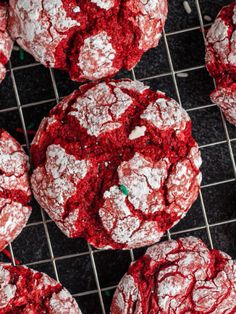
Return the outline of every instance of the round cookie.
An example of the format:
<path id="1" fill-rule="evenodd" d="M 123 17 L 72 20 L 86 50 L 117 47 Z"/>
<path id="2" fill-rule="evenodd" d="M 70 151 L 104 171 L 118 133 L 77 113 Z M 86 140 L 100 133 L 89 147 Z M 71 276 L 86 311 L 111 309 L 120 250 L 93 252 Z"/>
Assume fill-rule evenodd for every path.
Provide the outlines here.
<path id="1" fill-rule="evenodd" d="M 234 2 L 221 10 L 207 34 L 206 53 L 206 62 L 207 68 L 212 77 L 215 78 L 217 86 L 211 95 L 211 98 L 213 102 L 220 106 L 227 120 L 236 126 L 236 4 Z"/>
<path id="2" fill-rule="evenodd" d="M 66 314 L 82 314 L 76 302 L 67 290 L 61 286 L 61 284 L 57 282 L 46 274 L 38 272 L 24 266 L 14 266 L 7 264 L 0 263 L 0 314 L 12 313 L 17 314 L 23 314 L 27 313 L 36 314 L 42 313 L 57 314 L 61 313 Z"/>
<path id="3" fill-rule="evenodd" d="M 201 159 L 198 146 L 192 137 L 190 118 L 181 106 L 161 92 L 152 91 L 141 83 L 128 80 L 112 81 L 86 84 L 66 98 L 51 111 L 48 118 L 43 120 L 33 141 L 31 151 L 34 169 L 31 181 L 35 198 L 68 237 L 85 237 L 87 241 L 96 247 L 117 249 L 138 247 L 154 243 L 160 239 L 164 233 L 183 217 L 198 196 L 201 174 L 199 170 Z"/>
<path id="4" fill-rule="evenodd" d="M 1 3 L 0 4 L 0 82 L 5 78 L 6 70 L 5 66 L 8 61 L 10 57 L 13 46 L 13 43 L 6 29 L 7 27 L 7 20 L 8 16 L 7 9 L 7 5 L 5 2 Z"/>
<path id="5" fill-rule="evenodd" d="M 28 1 L 22 0 L 10 0 L 10 15 L 8 28 L 11 35 L 23 49 L 32 54 L 36 60 L 45 65 L 69 71 L 71 78 L 78 81 L 95 80 L 114 75 L 122 68 L 130 69 L 137 64 L 144 52 L 158 44 L 167 14 L 167 0 L 83 0 L 79 1 L 73 0 L 45 0 L 41 1 L 35 0 Z"/>
<path id="6" fill-rule="evenodd" d="M 28 175 L 29 167 L 28 158 L 24 151 L 18 142 L 10 136 L 7 132 L 0 128 L 0 251 L 1 251 L 18 236 L 27 222 L 31 213 L 31 207 L 28 205 L 31 198 L 31 193 Z"/>
<path id="7" fill-rule="evenodd" d="M 128 271 L 121 280 L 114 295 L 110 313 L 113 314 L 132 314 L 136 313 L 149 314 L 160 313 L 158 314 L 205 313 L 235 313 L 236 309 L 236 263 L 226 254 L 217 250 L 209 250 L 201 240 L 193 237 L 188 237 L 174 241 L 174 240 L 163 242 L 148 249 L 145 255 L 131 265 Z"/>

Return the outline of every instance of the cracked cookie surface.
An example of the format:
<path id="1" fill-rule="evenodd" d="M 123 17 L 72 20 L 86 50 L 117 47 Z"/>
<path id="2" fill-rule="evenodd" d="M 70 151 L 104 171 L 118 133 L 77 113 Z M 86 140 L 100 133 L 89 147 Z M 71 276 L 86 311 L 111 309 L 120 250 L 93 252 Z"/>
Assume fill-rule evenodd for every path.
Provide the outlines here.
<path id="1" fill-rule="evenodd" d="M 236 263 L 226 254 L 217 250 L 209 250 L 201 240 L 193 237 L 188 237 L 175 240 L 167 241 L 151 247 L 147 250 L 145 255 L 131 265 L 129 269 L 120 282 L 114 295 L 111 310 L 111 314 L 132 314 L 136 313 L 149 314 L 153 313 L 166 314 L 205 313 L 235 313 L 236 309 Z"/>
<path id="2" fill-rule="evenodd" d="M 11 35 L 23 49 L 32 54 L 36 60 L 45 65 L 69 71 L 71 78 L 78 81 L 91 80 L 112 76 L 122 68 L 130 69 L 137 64 L 144 52 L 158 44 L 167 14 L 167 0 L 98 0 L 44 0 L 38 1 L 10 0 L 10 15 L 8 28 Z"/>
<path id="3" fill-rule="evenodd" d="M 4 79 L 6 74 L 6 70 L 5 66 L 9 59 L 12 51 L 13 46 L 13 42 L 9 35 L 7 30 L 8 8 L 7 4 L 4 2 L 0 4 L 0 82 Z"/>
<path id="4" fill-rule="evenodd" d="M 4 130 L 0 128 L 0 251 L 2 250 L 17 237 L 27 222 L 31 213 L 31 207 L 28 205 L 31 197 L 31 193 L 28 175 L 29 167 L 28 158 L 19 143 L 14 139 Z"/>
<path id="5" fill-rule="evenodd" d="M 60 284 L 46 274 L 38 272 L 24 266 L 12 266 L 9 264 L 0 263 L 0 314 L 14 313 L 15 314 L 23 314 L 27 313 L 36 314 L 43 313 L 56 314 L 60 313 L 67 314 L 82 314 L 76 302 L 67 290 L 60 285 Z"/>
<path id="6" fill-rule="evenodd" d="M 157 242 L 163 234 L 183 217 L 197 197 L 201 180 L 200 166 L 201 160 L 199 149 L 191 133 L 191 122 L 187 113 L 172 99 L 160 92 L 152 91 L 141 83 L 128 80 L 108 81 L 86 84 L 66 98 L 51 111 L 48 118 L 43 120 L 34 139 L 31 150 L 34 167 L 31 183 L 35 198 L 68 237 L 84 237 L 95 247 L 117 249 L 139 247 Z"/>
<path id="7" fill-rule="evenodd" d="M 211 97 L 212 101 L 219 105 L 225 115 L 226 119 L 232 124 L 236 125 L 236 4 L 234 2 L 221 10 L 207 34 L 206 53 L 206 62 L 207 68 L 212 77 L 215 78 L 217 84 L 216 89 L 212 92 Z"/>

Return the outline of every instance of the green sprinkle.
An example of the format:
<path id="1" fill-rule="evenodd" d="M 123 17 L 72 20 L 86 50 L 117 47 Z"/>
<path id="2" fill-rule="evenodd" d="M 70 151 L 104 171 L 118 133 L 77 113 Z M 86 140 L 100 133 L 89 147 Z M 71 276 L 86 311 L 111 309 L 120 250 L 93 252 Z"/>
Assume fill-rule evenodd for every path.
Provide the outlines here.
<path id="1" fill-rule="evenodd" d="M 106 291 L 104 292 L 105 296 L 110 297 L 111 296 L 111 292 L 110 291 Z"/>
<path id="2" fill-rule="evenodd" d="M 25 56 L 24 51 L 25 50 L 20 49 L 19 52 L 19 56 L 21 61 L 23 61 Z"/>
<path id="3" fill-rule="evenodd" d="M 27 126 L 27 129 L 31 129 L 35 127 L 35 123 L 32 122 L 32 123 Z"/>
<path id="4" fill-rule="evenodd" d="M 123 193 L 124 194 L 128 196 L 129 192 L 127 188 L 125 187 L 127 186 L 121 185 L 120 184 L 120 189 Z"/>

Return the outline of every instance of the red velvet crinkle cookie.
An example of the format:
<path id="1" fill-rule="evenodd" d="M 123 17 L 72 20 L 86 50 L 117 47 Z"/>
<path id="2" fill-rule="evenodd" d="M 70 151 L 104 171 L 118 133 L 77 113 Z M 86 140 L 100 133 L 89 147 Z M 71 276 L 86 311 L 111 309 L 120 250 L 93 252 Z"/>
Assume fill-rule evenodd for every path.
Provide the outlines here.
<path id="1" fill-rule="evenodd" d="M 13 43 L 6 29 L 7 25 L 7 20 L 8 16 L 7 9 L 7 4 L 3 2 L 4 3 L 0 3 L 0 82 L 4 79 L 6 72 L 5 66 L 8 61 L 10 57 L 13 46 Z"/>
<path id="2" fill-rule="evenodd" d="M 233 3 L 223 8 L 218 15 L 215 21 L 211 27 L 207 35 L 206 60 L 207 69 L 216 80 L 217 86 L 211 95 L 212 101 L 220 106 L 227 120 L 236 126 L 236 4 L 234 1 Z"/>
<path id="3" fill-rule="evenodd" d="M 12 266 L 7 264 L 0 263 L 0 314 L 14 313 L 15 314 L 24 314 L 28 313 L 33 314 L 39 314 L 43 313 L 54 314 L 82 314 L 76 302 L 67 290 L 64 288 L 57 282 L 46 274 L 35 271 L 24 266 Z"/>
<path id="4" fill-rule="evenodd" d="M 113 75 L 122 68 L 130 69 L 137 64 L 144 52 L 158 44 L 167 14 L 167 0 L 78 0 L 33 0 L 29 1 L 21 0 L 10 0 L 10 8 L 9 31 L 20 46 L 34 56 L 36 60 L 47 66 L 63 69 L 69 71 L 71 78 L 78 81 L 94 80 Z"/>
<path id="5" fill-rule="evenodd" d="M 32 188 L 36 199 L 68 237 L 84 237 L 97 248 L 131 248 L 143 246 L 158 241 L 164 233 L 183 217 L 197 197 L 201 178 L 200 168 L 201 160 L 199 148 L 191 134 L 191 122 L 187 113 L 172 99 L 160 92 L 153 92 L 141 83 L 128 80 L 112 81 L 86 84 L 66 98 L 51 111 L 49 117 L 43 120 L 32 144 L 31 152 L 35 170 L 31 178 Z"/>
<path id="6" fill-rule="evenodd" d="M 28 158 L 19 143 L 14 139 L 4 130 L 0 128 L 0 251 L 2 250 L 17 237 L 26 224 L 31 213 L 31 208 L 28 204 L 31 197 L 31 190 L 30 190 L 28 174 L 29 168 Z"/>
<path id="7" fill-rule="evenodd" d="M 217 250 L 209 250 L 201 240 L 192 237 L 163 242 L 149 248 L 144 256 L 130 266 L 128 271 L 120 282 L 114 295 L 111 310 L 111 314 L 133 314 L 137 313 L 148 314 L 160 313 L 158 314 L 209 313 L 236 313 L 236 263 L 226 254 Z"/>

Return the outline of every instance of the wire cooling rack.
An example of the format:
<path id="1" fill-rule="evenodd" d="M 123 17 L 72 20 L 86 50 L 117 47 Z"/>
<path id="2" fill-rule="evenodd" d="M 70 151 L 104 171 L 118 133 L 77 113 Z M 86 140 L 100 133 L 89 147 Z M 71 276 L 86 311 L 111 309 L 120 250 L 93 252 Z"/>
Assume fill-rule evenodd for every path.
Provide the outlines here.
<path id="1" fill-rule="evenodd" d="M 184 5 L 182 0 L 169 0 L 169 14 L 162 40 L 158 47 L 147 52 L 132 72 L 121 71 L 116 77 L 128 77 L 142 81 L 153 88 L 162 90 L 180 102 L 188 112 L 193 122 L 193 133 L 200 146 L 203 159 L 203 179 L 200 196 L 184 219 L 168 233 L 164 239 L 190 235 L 200 237 L 210 246 L 223 250 L 236 259 L 236 168 L 235 164 L 236 154 L 236 129 L 227 123 L 219 109 L 210 101 L 209 94 L 214 89 L 214 82 L 209 76 L 204 65 L 204 34 L 221 7 L 233 0 L 188 0 Z M 20 235 L 9 247 L 12 257 L 33 268 L 45 272 L 59 281 L 69 290 L 78 301 L 84 314 L 100 314 L 109 313 L 109 308 L 114 290 L 120 279 L 127 270 L 130 263 L 144 253 L 145 248 L 128 251 L 113 251 L 97 250 L 88 245 L 83 239 L 67 239 L 33 200 L 33 212 L 29 222 Z M 0 125 L 18 139 L 28 153 L 34 133 L 41 120 L 58 101 L 80 85 L 72 82 L 64 72 L 45 68 L 34 61 L 34 59 L 16 47 L 12 55 L 6 78 L 0 86 Z M 8 261 L 4 255 L 0 253 L 0 260 Z"/>

